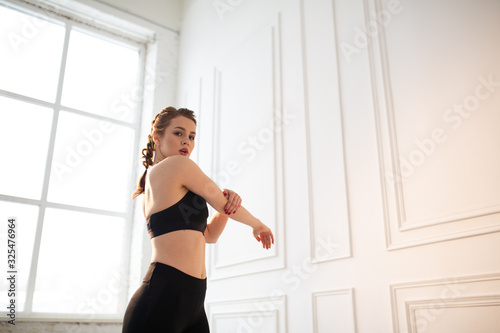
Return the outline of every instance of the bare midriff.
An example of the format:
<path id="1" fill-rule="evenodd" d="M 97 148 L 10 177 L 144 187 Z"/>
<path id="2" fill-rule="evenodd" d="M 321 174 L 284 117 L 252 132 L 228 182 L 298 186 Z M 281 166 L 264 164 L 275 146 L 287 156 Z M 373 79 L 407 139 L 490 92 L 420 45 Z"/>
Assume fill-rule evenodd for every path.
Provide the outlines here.
<path id="1" fill-rule="evenodd" d="M 205 257 L 205 237 L 199 230 L 178 230 L 159 235 L 151 239 L 152 251 L 151 262 L 159 262 L 175 268 L 191 276 L 202 279 L 206 278 Z M 165 174 L 159 174 L 155 175 L 156 179 L 152 190 L 150 181 L 155 167 L 151 167 L 147 174 L 145 189 L 142 205 L 144 215 L 147 216 L 146 221 L 148 220 L 152 213 L 160 211 L 171 206 L 180 200 L 186 194 L 187 189 L 177 184 L 174 185 L 168 181 L 168 177 L 161 179 Z"/>
<path id="2" fill-rule="evenodd" d="M 206 278 L 205 255 L 205 237 L 201 232 L 193 230 L 179 230 L 155 237 L 151 239 L 152 249 L 152 253 L 151 262 L 159 262 L 173 267 L 191 276 L 202 279 Z"/>

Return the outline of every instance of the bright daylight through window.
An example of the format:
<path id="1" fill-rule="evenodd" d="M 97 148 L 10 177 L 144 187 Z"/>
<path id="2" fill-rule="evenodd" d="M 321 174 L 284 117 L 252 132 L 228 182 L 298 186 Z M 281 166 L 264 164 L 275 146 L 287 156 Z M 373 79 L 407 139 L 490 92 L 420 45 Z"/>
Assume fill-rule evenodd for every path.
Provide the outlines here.
<path id="1" fill-rule="evenodd" d="M 140 81 L 144 46 L 66 18 L 16 7 L 0 2 L 0 153 L 2 160 L 0 167 L 0 209 L 3 221 L 0 230 L 0 242 L 4 256 L 8 237 L 6 225 L 8 217 L 16 217 L 16 267 L 17 271 L 16 310 L 19 315 L 29 316 L 33 314 L 90 316 L 94 314 L 113 316 L 122 311 L 125 288 L 120 283 L 128 253 L 127 227 L 132 219 L 131 196 L 135 183 L 134 150 L 137 135 L 140 107 L 132 94 L 137 93 Z M 0 307 L 4 313 L 7 305 L 6 295 L 1 295 Z M 8 290 L 8 280 L 0 279 L 0 291 Z M 0 260 L 2 275 L 8 270 L 6 260 Z"/>

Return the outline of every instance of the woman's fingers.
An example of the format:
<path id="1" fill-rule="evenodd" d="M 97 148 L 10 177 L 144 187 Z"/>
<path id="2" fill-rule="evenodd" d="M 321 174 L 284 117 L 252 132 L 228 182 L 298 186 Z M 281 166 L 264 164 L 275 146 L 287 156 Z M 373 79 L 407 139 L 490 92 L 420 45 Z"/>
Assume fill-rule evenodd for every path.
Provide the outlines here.
<path id="1" fill-rule="evenodd" d="M 234 214 L 241 205 L 241 198 L 237 193 L 233 193 L 232 197 L 228 200 L 229 204 L 230 202 L 229 213 Z"/>
<path id="2" fill-rule="evenodd" d="M 224 195 L 228 200 L 225 205 L 224 208 L 225 213 L 228 214 L 229 210 L 228 209 L 230 208 L 229 193 L 231 191 L 224 189 L 223 192 Z"/>
<path id="3" fill-rule="evenodd" d="M 263 248 L 268 249 L 272 248 L 271 247 L 271 244 L 274 244 L 274 237 L 272 233 L 273 232 L 264 232 L 260 234 L 259 233 L 257 240 L 261 242 L 262 242 L 262 244 Z"/>
<path id="4" fill-rule="evenodd" d="M 266 237 L 263 239 L 262 246 L 263 244 L 263 248 L 268 249 L 270 249 L 271 245 L 271 243 L 269 239 L 269 237 Z"/>
<path id="5" fill-rule="evenodd" d="M 257 240 L 257 241 L 262 242 L 262 246 L 266 249 L 270 249 L 271 248 L 271 244 L 274 244 L 274 237 L 272 232 L 271 229 L 262 223 L 261 222 L 260 226 L 254 227 L 252 231 L 253 235 Z"/>
<path id="6" fill-rule="evenodd" d="M 233 191 L 225 189 L 224 189 L 223 193 L 227 198 L 228 200 L 224 208 L 226 214 L 229 215 L 236 213 L 237 209 L 241 206 L 242 199 L 241 198 L 238 194 Z"/>

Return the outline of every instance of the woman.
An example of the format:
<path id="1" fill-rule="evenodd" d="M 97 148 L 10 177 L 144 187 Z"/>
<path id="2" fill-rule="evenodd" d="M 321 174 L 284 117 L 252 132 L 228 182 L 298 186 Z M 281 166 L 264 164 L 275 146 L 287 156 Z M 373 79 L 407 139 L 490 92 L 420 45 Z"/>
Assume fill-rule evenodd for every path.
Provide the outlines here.
<path id="1" fill-rule="evenodd" d="M 152 244 L 152 261 L 140 287 L 132 297 L 124 315 L 123 333 L 141 332 L 196 333 L 210 332 L 204 306 L 206 288 L 205 243 L 215 243 L 224 229 L 229 216 L 233 219 L 248 225 L 252 228 L 254 237 L 268 250 L 275 241 L 270 229 L 241 206 L 241 198 L 234 192 L 227 190 L 221 191 L 215 183 L 203 173 L 200 169 L 189 157 L 195 147 L 196 122 L 193 112 L 187 109 L 178 109 L 169 107 L 158 113 L 152 123 L 151 132 L 148 136 L 147 148 L 142 150 L 146 170 L 140 179 L 133 198 L 144 193 L 142 206 Z M 207 225 L 208 211 L 207 201 L 217 212 Z"/>

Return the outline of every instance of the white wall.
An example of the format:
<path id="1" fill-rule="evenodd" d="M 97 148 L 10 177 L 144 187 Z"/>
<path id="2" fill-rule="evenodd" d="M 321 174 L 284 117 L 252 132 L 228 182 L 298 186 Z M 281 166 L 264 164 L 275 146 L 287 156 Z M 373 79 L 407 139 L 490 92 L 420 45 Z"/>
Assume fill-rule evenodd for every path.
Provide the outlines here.
<path id="1" fill-rule="evenodd" d="M 246 227 L 231 221 L 217 245 L 209 245 L 209 285 L 207 307 L 213 332 L 364 332 L 497 332 L 500 328 L 500 265 L 496 254 L 500 253 L 500 235 L 499 118 L 500 92 L 496 83 L 500 81 L 499 4 L 497 0 L 382 1 L 366 0 L 275 0 L 103 1 L 81 1 L 136 23 L 143 19 L 164 28 L 163 42 L 151 48 L 148 56 L 156 75 L 164 76 L 150 93 L 143 132 L 149 131 L 147 120 L 164 105 L 186 106 L 196 110 L 200 122 L 196 158 L 202 168 L 222 185 L 240 192 L 246 206 L 274 229 L 277 246 L 271 251 L 261 251 Z M 149 258 L 149 243 L 144 227 L 142 213 L 137 208 L 134 246 L 131 268 L 132 280 L 140 281 Z M 80 326 L 79 331 L 119 332 L 119 324 Z M 74 325 L 45 323 L 45 332 L 73 329 Z M 371 13 L 379 13 L 385 29 L 376 23 Z M 19 322 L 32 331 L 41 325 Z M 454 112 L 454 104 L 467 104 L 467 108 Z M 177 29 L 181 35 L 179 59 L 177 52 Z M 367 37 L 365 21 L 373 29 Z"/>
<path id="2" fill-rule="evenodd" d="M 185 6 L 181 32 L 178 94 L 177 103 L 196 109 L 200 122 L 196 156 L 200 166 L 220 183 L 241 193 L 244 205 L 272 227 L 277 237 L 275 250 L 265 253 L 253 242 L 248 228 L 231 221 L 217 245 L 209 245 L 209 288 L 206 301 L 212 327 L 217 332 L 470 332 L 497 332 L 500 328 L 499 282 L 500 208 L 499 112 L 500 100 L 499 33 L 500 3 L 495 0 L 470 1 L 277 0 L 197 1 Z M 463 111 L 453 111 L 454 104 L 465 104 Z"/>

